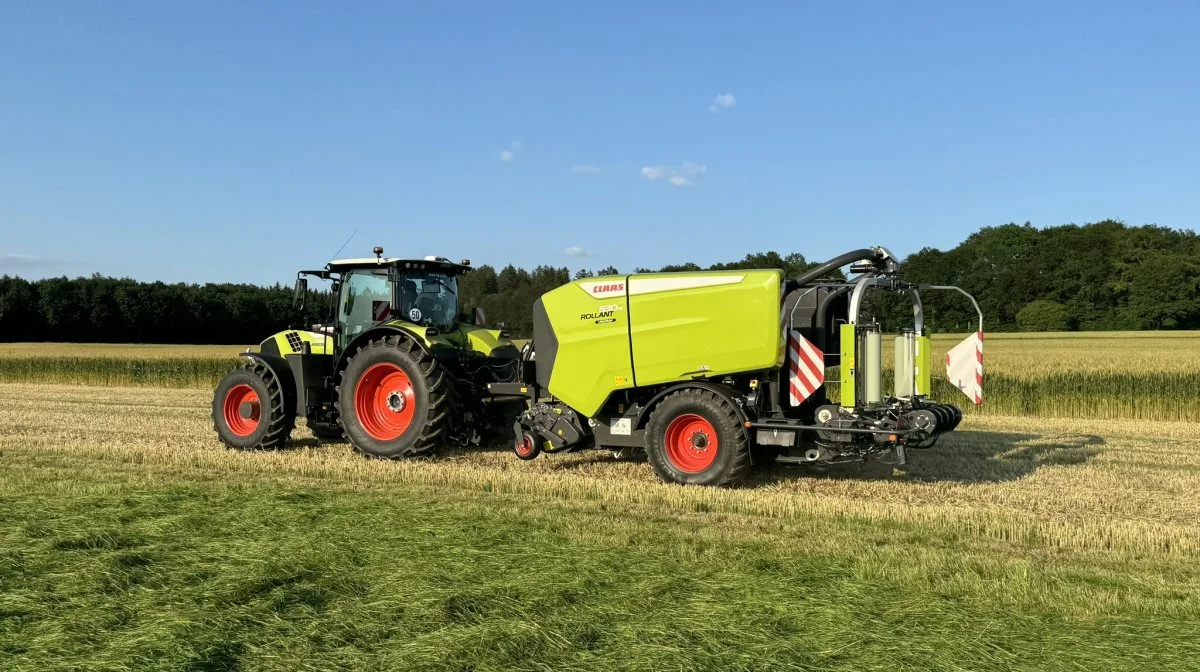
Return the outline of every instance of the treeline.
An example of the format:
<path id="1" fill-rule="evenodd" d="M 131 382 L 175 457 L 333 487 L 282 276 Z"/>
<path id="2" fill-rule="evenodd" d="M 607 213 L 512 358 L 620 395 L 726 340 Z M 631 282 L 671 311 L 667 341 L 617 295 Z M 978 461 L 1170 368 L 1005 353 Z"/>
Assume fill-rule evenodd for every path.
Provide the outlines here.
<path id="1" fill-rule="evenodd" d="M 243 284 L 181 284 L 147 283 L 96 275 L 82 279 L 52 278 L 33 282 L 4 275 L 0 280 L 0 340 L 15 342 L 19 341 L 238 344 L 255 343 L 292 323 L 307 324 L 325 320 L 329 298 L 317 296 L 300 316 L 292 309 L 293 288 L 280 285 L 265 287 Z"/>
<path id="2" fill-rule="evenodd" d="M 1200 329 L 1200 236 L 1193 232 L 1154 226 L 1130 227 L 1118 221 L 1108 220 L 1086 225 L 1069 225 L 1038 229 L 1027 223 L 984 228 L 947 252 L 928 247 L 908 256 L 903 265 L 907 277 L 922 283 L 959 285 L 978 298 L 990 331 L 1013 331 Z M 936 329 L 971 323 L 975 311 L 959 295 L 930 295 L 925 305 Z"/>
<path id="3" fill-rule="evenodd" d="M 1195 233 L 1153 226 L 1131 227 L 1115 221 L 1039 229 L 1025 223 L 984 228 L 950 251 L 925 248 L 903 260 L 906 277 L 921 283 L 959 285 L 976 296 L 984 312 L 988 331 L 1200 329 L 1200 238 Z M 0 337 L 6 341 L 46 341 L 243 344 L 256 342 L 282 328 L 315 324 L 329 319 L 329 295 L 314 293 L 301 316 L 292 311 L 292 287 L 277 284 L 269 287 L 240 284 L 180 284 L 148 283 L 99 276 L 31 281 L 5 276 L 0 279 Z M 499 270 L 485 265 L 460 278 L 460 305 L 464 312 L 476 306 L 483 308 L 491 324 L 503 323 L 516 336 L 531 332 L 530 307 L 539 295 L 573 279 L 618 273 L 618 268 L 576 269 L 544 265 L 529 270 L 507 266 Z M 926 323 L 937 332 L 973 329 L 974 311 L 960 294 L 925 294 Z M 790 277 L 816 265 L 802 255 L 767 252 L 704 268 L 715 270 L 746 268 L 780 268 Z M 889 330 L 911 321 L 909 310 L 901 302 L 873 302 L 869 309 Z M 652 269 L 632 269 L 628 272 L 705 270 L 693 262 Z"/>

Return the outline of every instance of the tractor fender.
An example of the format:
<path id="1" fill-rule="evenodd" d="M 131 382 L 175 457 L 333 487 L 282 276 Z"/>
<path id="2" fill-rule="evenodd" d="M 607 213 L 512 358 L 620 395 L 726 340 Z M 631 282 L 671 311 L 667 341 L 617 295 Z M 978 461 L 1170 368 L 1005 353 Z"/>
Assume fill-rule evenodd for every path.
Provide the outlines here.
<path id="1" fill-rule="evenodd" d="M 277 354 L 251 351 L 239 353 L 239 356 L 258 361 L 268 368 L 279 382 L 284 392 L 285 412 L 297 413 L 297 390 L 295 380 L 291 368 L 283 358 Z"/>
<path id="2" fill-rule="evenodd" d="M 738 399 L 740 395 L 734 390 L 727 386 L 702 380 L 698 380 L 666 387 L 653 397 L 643 406 L 634 423 L 634 429 L 641 429 L 645 427 L 653 410 L 663 398 L 674 392 L 685 389 L 702 389 L 714 392 L 728 403 L 734 409 L 742 423 L 748 422 L 749 419 Z"/>
<path id="3" fill-rule="evenodd" d="M 364 344 L 374 338 L 378 338 L 382 334 L 398 334 L 412 341 L 428 353 L 428 348 L 421 338 L 409 330 L 397 325 L 380 325 L 364 332 L 356 337 L 343 348 L 333 370 L 335 374 L 343 369 L 351 356 Z"/>

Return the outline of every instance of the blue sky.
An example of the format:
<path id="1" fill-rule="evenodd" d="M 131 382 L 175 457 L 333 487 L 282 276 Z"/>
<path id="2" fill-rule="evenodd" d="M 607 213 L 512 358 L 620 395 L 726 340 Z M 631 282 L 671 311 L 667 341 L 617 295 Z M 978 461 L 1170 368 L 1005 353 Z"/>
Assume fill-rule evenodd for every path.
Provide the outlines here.
<path id="1" fill-rule="evenodd" d="M 587 3 L 65 3 L 44 1 L 6 3 L 0 12 L 0 271 L 33 277 L 101 273 L 147 280 L 289 282 L 296 268 L 319 266 L 357 229 L 347 252 L 360 257 L 377 243 L 394 255 L 439 254 L 493 264 L 635 267 L 685 261 L 712 263 L 770 249 L 821 259 L 864 244 L 883 244 L 901 255 L 926 246 L 949 248 L 981 226 L 1028 220 L 1039 226 L 1111 218 L 1196 229 L 1200 179 L 1200 11 L 1195 3 Z"/>

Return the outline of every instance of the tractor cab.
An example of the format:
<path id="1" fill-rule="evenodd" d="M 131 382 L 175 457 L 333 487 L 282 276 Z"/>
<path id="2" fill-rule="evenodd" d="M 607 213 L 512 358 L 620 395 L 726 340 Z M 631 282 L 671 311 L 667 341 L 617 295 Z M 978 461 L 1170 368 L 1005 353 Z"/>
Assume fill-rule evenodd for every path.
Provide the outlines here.
<path id="1" fill-rule="evenodd" d="M 345 259 L 330 261 L 322 271 L 299 271 L 296 289 L 296 304 L 302 306 L 307 289 L 306 276 L 333 280 L 334 303 L 330 322 L 321 330 L 333 335 L 334 349 L 339 353 L 366 332 L 385 322 L 402 325 L 421 331 L 428 337 L 455 332 L 459 325 L 483 326 L 484 317 L 478 309 L 471 316 L 460 314 L 457 277 L 471 270 L 470 261 L 465 259 L 457 263 L 438 256 L 410 259 L 382 256 L 382 248 L 375 247 L 375 257 Z"/>

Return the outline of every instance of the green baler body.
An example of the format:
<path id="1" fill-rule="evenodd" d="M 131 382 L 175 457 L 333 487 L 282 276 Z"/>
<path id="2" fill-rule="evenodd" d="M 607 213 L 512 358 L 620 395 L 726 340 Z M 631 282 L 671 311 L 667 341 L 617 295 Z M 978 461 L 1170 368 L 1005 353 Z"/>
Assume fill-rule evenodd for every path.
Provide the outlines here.
<path id="1" fill-rule="evenodd" d="M 782 273 L 773 269 L 679 273 L 657 273 L 591 278 L 570 283 L 544 294 L 535 305 L 535 343 L 539 380 L 550 393 L 587 417 L 594 416 L 614 391 L 775 368 L 783 365 L 784 345 L 780 312 Z"/>

